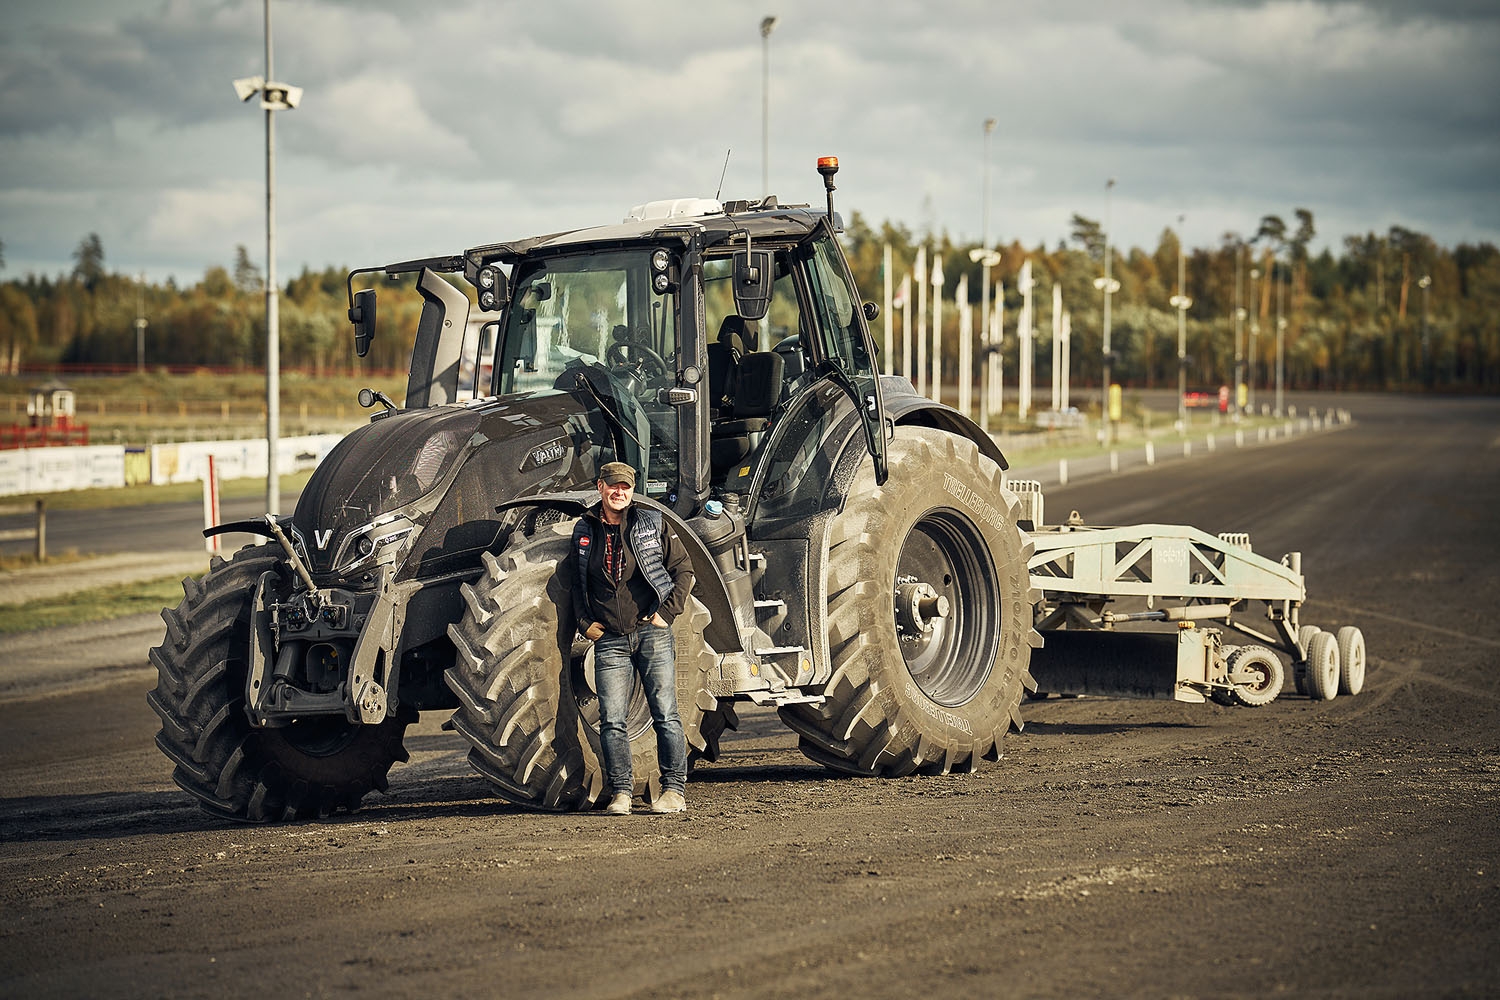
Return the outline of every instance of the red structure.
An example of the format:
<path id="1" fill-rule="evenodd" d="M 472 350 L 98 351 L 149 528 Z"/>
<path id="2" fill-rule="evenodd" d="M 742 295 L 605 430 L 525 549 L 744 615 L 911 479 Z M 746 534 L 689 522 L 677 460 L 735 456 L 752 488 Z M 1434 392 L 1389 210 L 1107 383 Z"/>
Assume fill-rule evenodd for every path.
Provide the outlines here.
<path id="1" fill-rule="evenodd" d="M 60 382 L 51 382 L 31 390 L 27 408 L 28 425 L 0 425 L 0 449 L 87 445 L 89 441 L 88 425 L 76 422 L 74 392 Z"/>

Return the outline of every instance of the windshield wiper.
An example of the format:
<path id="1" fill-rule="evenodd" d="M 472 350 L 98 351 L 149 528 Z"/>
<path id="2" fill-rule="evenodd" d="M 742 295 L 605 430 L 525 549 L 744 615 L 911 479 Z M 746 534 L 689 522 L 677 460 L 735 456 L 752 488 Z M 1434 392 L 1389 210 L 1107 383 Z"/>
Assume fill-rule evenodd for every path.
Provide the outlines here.
<path id="1" fill-rule="evenodd" d="M 644 451 L 646 446 L 638 438 L 613 411 L 612 403 L 605 398 L 587 377 L 584 372 L 580 371 L 575 374 L 575 383 L 586 390 L 599 405 L 606 418 L 610 421 L 639 448 Z"/>

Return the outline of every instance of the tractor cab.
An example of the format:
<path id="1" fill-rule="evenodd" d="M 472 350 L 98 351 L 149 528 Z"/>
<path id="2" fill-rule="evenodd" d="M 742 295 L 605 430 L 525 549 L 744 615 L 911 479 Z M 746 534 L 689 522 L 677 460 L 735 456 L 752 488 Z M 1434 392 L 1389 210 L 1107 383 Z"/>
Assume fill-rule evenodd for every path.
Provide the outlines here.
<path id="1" fill-rule="evenodd" d="M 773 196 L 756 202 L 682 198 L 632 207 L 621 224 L 474 248 L 457 257 L 424 259 L 380 268 L 390 275 L 420 270 L 417 286 L 426 303 L 415 339 L 407 408 L 462 401 L 468 373 L 489 372 L 489 386 L 474 385 L 473 395 L 507 399 L 523 394 L 572 394 L 602 415 L 601 460 L 622 460 L 637 468 L 643 494 L 689 517 L 716 493 L 750 494 L 759 485 L 785 491 L 808 465 L 807 442 L 774 434 L 783 422 L 818 429 L 830 419 L 827 395 L 807 392 L 820 383 L 846 402 L 838 416 L 856 413 L 880 480 L 885 474 L 882 395 L 867 321 L 876 312 L 873 303 L 862 305 L 837 239 L 831 195 L 835 158 L 819 161 L 830 194 L 827 211 L 780 205 Z M 374 335 L 374 290 L 353 290 L 350 313 L 362 351 Z M 475 289 L 473 300 L 440 276 L 460 272 Z M 755 471 L 769 466 L 778 446 L 783 453 L 774 484 Z"/>

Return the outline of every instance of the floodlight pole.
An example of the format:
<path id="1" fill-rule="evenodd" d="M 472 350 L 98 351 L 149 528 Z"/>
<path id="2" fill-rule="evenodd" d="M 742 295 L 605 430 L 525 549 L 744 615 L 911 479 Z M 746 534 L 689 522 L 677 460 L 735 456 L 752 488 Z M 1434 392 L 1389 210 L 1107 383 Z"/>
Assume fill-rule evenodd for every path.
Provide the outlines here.
<path id="1" fill-rule="evenodd" d="M 1110 398 L 1112 367 L 1111 334 L 1111 295 L 1119 290 L 1121 284 L 1111 275 L 1112 257 L 1110 245 L 1111 193 L 1116 183 L 1115 178 L 1108 178 L 1105 191 L 1106 196 L 1104 234 L 1104 276 L 1094 280 L 1094 286 L 1102 292 L 1103 298 L 1102 327 L 1102 363 L 1101 426 L 1106 446 L 1117 437 L 1110 409 Z"/>
<path id="2" fill-rule="evenodd" d="M 144 292 L 146 276 L 143 270 L 139 276 L 137 306 L 137 316 L 135 322 L 136 339 L 137 373 L 144 373 L 144 335 L 148 322 L 145 317 L 144 308 Z"/>
<path id="3" fill-rule="evenodd" d="M 266 211 L 267 255 L 265 288 L 267 333 L 266 366 L 267 376 L 267 454 L 266 513 L 274 515 L 279 513 L 279 486 L 278 465 L 279 443 L 279 320 L 275 248 L 275 154 L 274 107 L 266 100 L 265 115 L 266 145 Z M 264 0 L 265 80 L 274 81 L 270 0 Z"/>
<path id="4" fill-rule="evenodd" d="M 274 81 L 270 0 L 264 0 L 264 36 L 266 71 L 264 77 L 251 77 L 234 80 L 237 98 L 244 102 L 258 96 L 265 115 L 266 147 L 266 301 L 267 347 L 266 351 L 267 481 L 266 511 L 273 515 L 279 513 L 278 455 L 279 451 L 279 327 L 276 267 L 275 218 L 275 147 L 274 112 L 295 108 L 301 99 L 302 89 Z"/>
<path id="5" fill-rule="evenodd" d="M 769 39 L 778 19 L 774 16 L 765 16 L 760 23 L 760 32 L 763 42 L 763 152 L 762 197 L 770 195 L 769 180 Z"/>
<path id="6" fill-rule="evenodd" d="M 1185 397 L 1186 387 L 1186 351 L 1185 318 L 1187 309 L 1191 306 L 1192 300 L 1185 295 L 1185 261 L 1181 230 L 1186 216 L 1178 215 L 1178 240 L 1179 246 L 1178 259 L 1178 291 L 1168 302 L 1178 310 L 1178 333 L 1177 358 L 1179 371 L 1178 386 L 1179 397 L 1178 416 L 1181 431 L 1185 434 L 1187 427 L 1187 417 Z"/>

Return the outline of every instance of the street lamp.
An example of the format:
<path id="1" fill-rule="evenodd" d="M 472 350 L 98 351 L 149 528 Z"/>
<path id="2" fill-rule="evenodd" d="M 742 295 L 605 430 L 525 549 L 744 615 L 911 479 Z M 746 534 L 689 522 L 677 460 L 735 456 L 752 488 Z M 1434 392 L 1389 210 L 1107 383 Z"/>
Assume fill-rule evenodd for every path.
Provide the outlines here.
<path id="1" fill-rule="evenodd" d="M 1106 184 L 1106 205 L 1104 231 L 1104 275 L 1093 282 L 1095 288 L 1101 291 L 1103 296 L 1102 339 L 1102 357 L 1101 426 L 1104 430 L 1106 444 L 1111 443 L 1114 437 L 1113 428 L 1114 420 L 1110 404 L 1112 358 L 1111 345 L 1111 296 L 1120 290 L 1120 283 L 1111 276 L 1110 222 L 1111 192 L 1116 182 L 1114 178 L 1109 178 Z"/>
<path id="2" fill-rule="evenodd" d="M 1242 276 L 1244 256 L 1244 246 L 1236 235 L 1238 245 L 1235 261 L 1235 298 L 1233 331 L 1234 343 L 1233 405 L 1232 410 L 1234 423 L 1240 422 L 1242 403 L 1241 399 L 1243 367 L 1243 323 L 1248 311 L 1242 306 L 1243 298 Z"/>
<path id="3" fill-rule="evenodd" d="M 760 23 L 760 32 L 763 42 L 763 174 L 762 192 L 764 198 L 770 194 L 769 183 L 769 38 L 779 19 L 775 16 L 765 16 Z"/>
<path id="4" fill-rule="evenodd" d="M 1430 275 L 1425 275 L 1418 280 L 1418 285 L 1423 291 L 1423 304 L 1421 346 L 1423 378 L 1425 384 L 1431 384 L 1431 369 L 1429 347 L 1429 291 L 1432 281 Z"/>
<path id="5" fill-rule="evenodd" d="M 279 487 L 277 463 L 279 447 L 279 327 L 275 251 L 275 163 L 274 112 L 293 109 L 301 102 L 302 88 L 273 81 L 273 68 L 270 0 L 264 0 L 265 75 L 236 79 L 233 84 L 238 97 L 243 103 L 258 95 L 265 114 L 266 154 L 266 232 L 267 236 L 266 295 L 267 346 L 266 357 L 267 383 L 267 514 L 279 514 Z"/>
<path id="6" fill-rule="evenodd" d="M 990 268 L 999 263 L 1000 255 L 990 250 L 989 231 L 990 191 L 990 173 L 989 169 L 991 136 L 997 124 L 996 118 L 986 118 L 983 123 L 982 235 L 981 249 L 970 252 L 970 258 L 981 263 L 982 302 L 981 307 L 981 338 L 984 344 L 984 365 L 981 390 L 983 403 L 980 408 L 981 429 L 988 430 L 990 379 L 989 353 L 993 345 L 989 344 L 990 318 Z"/>
<path id="7" fill-rule="evenodd" d="M 141 272 L 138 286 L 137 315 L 135 322 L 137 355 L 137 373 L 144 373 L 144 336 L 148 323 L 144 311 L 144 293 L 146 276 L 145 271 Z"/>
<path id="8" fill-rule="evenodd" d="M 1258 370 L 1259 307 L 1257 306 L 1251 309 L 1250 317 L 1251 321 L 1249 339 L 1250 375 L 1248 381 L 1246 406 L 1253 414 L 1254 404 L 1254 391 Z M 1249 273 L 1251 281 L 1251 298 L 1253 304 L 1259 299 L 1261 271 L 1253 266 Z"/>
<path id="9" fill-rule="evenodd" d="M 1179 391 L 1179 420 L 1181 427 L 1185 432 L 1187 424 L 1186 401 L 1186 359 L 1185 318 L 1187 310 L 1193 302 L 1184 292 L 1185 276 L 1185 259 L 1183 250 L 1181 230 L 1186 217 L 1179 214 L 1178 221 L 1179 264 L 1178 271 L 1178 293 L 1169 299 L 1169 304 L 1178 309 L 1178 346 L 1177 355 L 1179 371 L 1178 385 Z"/>
<path id="10" fill-rule="evenodd" d="M 1287 322 L 1283 315 L 1284 275 L 1273 265 L 1273 277 L 1276 287 L 1276 360 L 1275 383 L 1275 416 L 1279 419 L 1283 414 L 1284 367 L 1284 336 Z"/>

